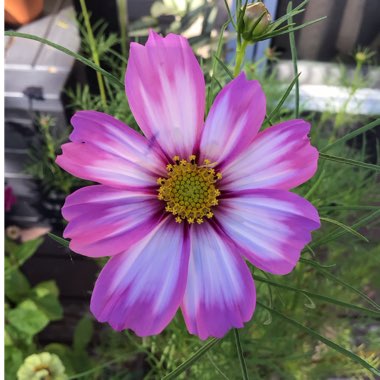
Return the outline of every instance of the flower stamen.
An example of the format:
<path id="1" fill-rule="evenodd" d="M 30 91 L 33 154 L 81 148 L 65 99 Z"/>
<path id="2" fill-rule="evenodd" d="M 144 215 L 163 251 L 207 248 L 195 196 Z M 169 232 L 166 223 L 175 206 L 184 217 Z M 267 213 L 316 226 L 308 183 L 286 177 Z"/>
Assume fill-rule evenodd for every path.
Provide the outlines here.
<path id="1" fill-rule="evenodd" d="M 215 184 L 222 178 L 221 173 L 215 171 L 215 169 L 209 167 L 210 161 L 206 159 L 203 166 L 198 166 L 196 162 L 196 155 L 191 155 L 188 160 L 184 159 L 177 156 L 173 157 L 173 163 L 167 165 L 167 178 L 157 178 L 157 184 L 160 185 L 158 192 L 158 199 L 166 202 L 165 210 L 173 214 L 175 217 L 176 222 L 180 223 L 185 220 L 190 224 L 196 223 L 201 224 L 205 218 L 212 218 L 214 215 L 210 208 L 218 205 L 217 197 L 221 195 Z"/>

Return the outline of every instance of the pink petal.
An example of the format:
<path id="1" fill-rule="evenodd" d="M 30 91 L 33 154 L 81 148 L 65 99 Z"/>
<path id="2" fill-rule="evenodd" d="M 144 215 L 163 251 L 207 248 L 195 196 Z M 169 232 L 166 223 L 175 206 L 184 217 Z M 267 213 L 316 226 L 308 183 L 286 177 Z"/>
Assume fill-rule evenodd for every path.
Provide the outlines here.
<path id="1" fill-rule="evenodd" d="M 248 190 L 234 193 L 233 198 L 228 198 L 221 200 L 220 205 L 215 211 L 215 216 L 221 224 L 223 229 L 235 243 L 241 247 L 242 253 L 252 264 L 261 269 L 274 274 L 287 274 L 293 269 L 299 259 L 301 250 L 311 239 L 311 232 L 320 227 L 319 215 L 313 205 L 298 195 L 282 190 L 258 190 Z"/>
<path id="2" fill-rule="evenodd" d="M 243 72 L 238 77 L 232 80 L 229 84 L 225 86 L 217 96 L 209 112 L 202 135 L 200 147 L 201 153 L 201 160 L 207 159 L 220 164 L 227 159 L 231 160 L 247 148 L 255 137 L 261 126 L 266 112 L 266 103 L 265 96 L 258 81 L 252 80 L 247 80 Z"/>
<path id="3" fill-rule="evenodd" d="M 198 142 L 203 122 L 205 102 L 205 84 L 202 71 L 186 39 L 178 35 L 170 34 L 164 39 L 151 30 L 147 44 L 144 46 L 131 42 L 130 55 L 125 78 L 126 91 L 130 107 L 137 122 L 147 138 L 158 143 L 166 154 L 171 158 L 176 155 L 186 158 L 193 153 Z"/>
<path id="4" fill-rule="evenodd" d="M 313 176 L 317 169 L 318 157 L 318 153 L 317 149 L 311 146 L 308 136 L 310 129 L 310 125 L 302 120 L 290 120 L 269 128 L 264 131 L 259 133 L 248 149 L 223 169 L 223 178 L 222 189 L 231 191 L 258 188 L 267 188 L 288 190 L 302 184 Z"/>
<path id="5" fill-rule="evenodd" d="M 189 249 L 189 243 L 184 224 L 180 225 L 174 222 L 171 217 L 167 217 L 142 240 L 132 248 L 119 255 L 112 257 L 103 269 L 95 285 L 91 301 L 91 311 L 100 322 L 107 322 L 116 330 L 132 329 L 138 336 L 146 336 L 160 333 L 173 318 L 181 302 L 185 288 L 188 267 Z"/>
<path id="6" fill-rule="evenodd" d="M 256 301 L 255 289 L 252 277 L 245 262 L 236 252 L 236 248 L 228 242 L 228 238 L 224 238 L 222 233 L 208 223 L 196 225 L 191 229 L 191 251 L 187 284 L 182 306 L 183 315 L 189 332 L 197 335 L 203 340 L 210 336 L 221 338 L 233 327 L 239 328 L 252 317 Z"/>
<path id="7" fill-rule="evenodd" d="M 64 169 L 75 176 L 114 187 L 127 188 L 134 188 L 150 186 L 156 186 L 156 181 L 159 176 L 165 173 L 165 164 L 162 157 L 158 154 L 157 150 L 150 146 L 145 138 L 118 120 L 106 114 L 94 111 L 80 111 L 75 114 L 71 121 L 75 129 L 69 138 L 74 142 L 62 145 L 63 154 L 57 157 L 56 162 Z"/>
<path id="8" fill-rule="evenodd" d="M 116 255 L 127 250 L 144 237 L 152 229 L 157 225 L 160 211 L 162 206 L 154 193 L 116 189 L 101 185 L 97 185 L 82 188 L 66 198 L 62 211 L 64 218 L 69 221 L 64 233 L 64 237 L 71 239 L 70 248 L 76 252 L 88 256 L 96 257 Z"/>

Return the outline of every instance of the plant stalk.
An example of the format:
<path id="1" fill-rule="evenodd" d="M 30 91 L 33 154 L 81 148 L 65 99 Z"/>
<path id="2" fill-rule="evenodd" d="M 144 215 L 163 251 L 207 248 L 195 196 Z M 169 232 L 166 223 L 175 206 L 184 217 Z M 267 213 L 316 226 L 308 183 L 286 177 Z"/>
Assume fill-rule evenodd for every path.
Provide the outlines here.
<path id="1" fill-rule="evenodd" d="M 238 329 L 234 328 L 236 329 L 233 329 L 237 351 L 241 369 L 242 375 L 243 380 L 249 380 L 247 368 L 245 361 L 243 352 L 240 340 Z"/>
<path id="2" fill-rule="evenodd" d="M 100 67 L 100 62 L 95 40 L 92 29 L 89 16 L 86 5 L 85 0 L 80 0 L 80 3 L 88 36 L 93 60 L 96 65 Z M 102 105 L 104 109 L 107 109 L 107 103 L 104 83 L 103 76 L 97 71 L 96 73 Z"/>
<path id="3" fill-rule="evenodd" d="M 246 50 L 248 43 L 248 42 L 244 40 L 240 43 L 239 41 L 237 45 L 236 56 L 236 61 L 234 70 L 233 75 L 235 77 L 237 77 L 240 72 L 241 67 L 244 60 Z"/>

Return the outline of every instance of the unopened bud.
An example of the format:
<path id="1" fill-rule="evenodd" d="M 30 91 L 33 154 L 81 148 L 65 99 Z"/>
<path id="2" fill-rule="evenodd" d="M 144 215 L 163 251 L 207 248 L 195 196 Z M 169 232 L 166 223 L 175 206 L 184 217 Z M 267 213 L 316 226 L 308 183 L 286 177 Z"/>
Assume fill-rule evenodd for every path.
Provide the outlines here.
<path id="1" fill-rule="evenodd" d="M 245 12 L 243 19 L 244 23 L 243 33 L 242 34 L 244 39 L 250 41 L 255 37 L 259 36 L 265 32 L 271 21 L 271 16 L 264 4 L 261 2 L 255 2 L 257 3 L 250 4 L 246 7 Z"/>
<path id="2" fill-rule="evenodd" d="M 376 53 L 367 48 L 363 48 L 365 49 L 358 49 L 355 54 L 354 57 L 357 64 L 362 65 L 370 62 L 372 58 Z"/>

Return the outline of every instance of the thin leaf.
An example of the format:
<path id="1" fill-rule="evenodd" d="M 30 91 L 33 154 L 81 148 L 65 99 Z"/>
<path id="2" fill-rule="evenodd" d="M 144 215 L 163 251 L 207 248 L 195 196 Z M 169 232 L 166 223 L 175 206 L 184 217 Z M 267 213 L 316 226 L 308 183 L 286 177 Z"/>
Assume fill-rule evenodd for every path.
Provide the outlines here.
<path id="1" fill-rule="evenodd" d="M 258 305 L 274 314 L 276 316 L 284 320 L 315 338 L 325 344 L 329 347 L 340 353 L 370 371 L 375 375 L 380 376 L 380 371 L 374 367 L 368 362 L 364 359 L 334 342 L 321 335 L 316 331 L 308 327 L 276 310 L 265 305 L 260 302 L 257 302 Z"/>
<path id="2" fill-rule="evenodd" d="M 289 40 L 290 44 L 291 56 L 293 64 L 293 69 L 294 75 L 296 79 L 295 86 L 295 110 L 294 112 L 296 120 L 299 116 L 299 101 L 300 103 L 299 94 L 299 82 L 298 78 L 300 74 L 298 72 L 297 56 L 297 52 L 294 33 L 294 28 L 290 28 L 292 29 L 289 32 Z M 289 13 L 292 9 L 292 2 L 291 0 L 288 4 L 287 9 L 287 13 Z M 292 16 L 288 19 L 288 24 L 292 24 L 293 19 Z"/>
<path id="3" fill-rule="evenodd" d="M 223 39 L 224 33 L 228 25 L 228 21 L 224 23 L 221 29 L 217 47 L 216 54 L 214 55 L 212 63 L 211 80 L 210 87 L 209 85 L 208 90 L 206 102 L 206 111 L 207 113 L 210 108 L 213 100 L 213 96 L 214 82 L 216 82 L 222 89 L 222 87 L 216 77 L 216 68 L 218 61 L 217 57 L 218 58 L 221 56 L 223 44 Z"/>
<path id="4" fill-rule="evenodd" d="M 320 217 L 320 219 L 329 223 L 336 225 L 362 240 L 368 243 L 369 242 L 367 238 L 355 230 L 348 226 L 334 219 L 329 218 L 325 217 Z"/>
<path id="5" fill-rule="evenodd" d="M 278 36 L 286 34 L 290 32 L 294 32 L 295 31 L 306 27 L 314 24 L 323 20 L 327 18 L 326 16 L 319 18 L 305 23 L 285 31 L 279 32 L 279 30 L 269 33 L 262 35 L 253 42 L 257 42 L 268 39 Z"/>
<path id="6" fill-rule="evenodd" d="M 239 361 L 241 369 L 242 375 L 243 380 L 249 380 L 247 368 L 245 361 L 243 352 L 240 340 L 238 329 L 234 328 L 233 331 L 235 339 L 235 342 L 237 350 Z"/>
<path id="7" fill-rule="evenodd" d="M 272 120 L 277 115 L 282 106 L 285 102 L 293 88 L 299 77 L 301 73 L 298 73 L 297 75 L 292 81 L 283 95 L 279 102 L 275 108 L 270 114 L 270 115 L 266 117 L 270 120 Z"/>
<path id="8" fill-rule="evenodd" d="M 228 20 L 233 26 L 236 31 L 237 28 L 236 23 L 235 23 L 229 6 L 227 0 L 224 0 L 225 6 L 226 7 L 229 18 L 229 20 Z"/>
<path id="9" fill-rule="evenodd" d="M 233 74 L 223 61 L 218 57 L 215 54 L 214 56 L 217 61 L 222 67 L 227 74 L 230 78 L 230 79 L 234 79 Z"/>
<path id="10" fill-rule="evenodd" d="M 260 276 L 255 275 L 254 279 L 261 282 L 264 282 L 273 286 L 287 290 L 304 294 L 311 298 L 318 299 L 341 307 L 358 311 L 363 313 L 372 317 L 380 317 L 380 311 L 373 310 L 342 301 L 337 299 L 326 296 L 316 293 L 303 289 L 301 289 L 291 286 L 279 283 Z"/>
<path id="11" fill-rule="evenodd" d="M 248 0 L 245 0 L 243 7 L 240 6 L 237 11 L 237 20 L 236 25 L 237 23 L 237 28 L 240 28 L 241 24 L 243 20 L 243 18 L 245 14 L 248 3 Z"/>
<path id="12" fill-rule="evenodd" d="M 207 356 L 210 362 L 214 367 L 217 372 L 224 378 L 227 380 L 230 380 L 228 376 L 222 372 L 222 371 L 216 364 L 213 360 L 209 352 L 207 352 Z"/>
<path id="13" fill-rule="evenodd" d="M 309 190 L 306 194 L 305 197 L 306 199 L 310 199 L 311 196 L 316 190 L 322 181 L 323 177 L 325 173 L 324 166 L 325 162 L 324 160 L 320 166 L 320 169 L 318 174 L 314 181 L 314 182 Z"/>
<path id="14" fill-rule="evenodd" d="M 319 206 L 318 209 L 321 210 L 325 210 L 342 211 L 361 210 L 368 210 L 370 211 L 375 210 L 380 210 L 380 207 L 378 206 L 356 205 L 342 205 L 336 204 L 338 205 L 326 206 Z"/>
<path id="15" fill-rule="evenodd" d="M 340 230 L 338 229 L 317 240 L 311 244 L 313 248 L 315 248 L 323 244 L 325 244 L 338 238 L 342 236 L 346 233 L 346 230 Z M 380 209 L 377 209 L 377 210 L 370 214 L 359 219 L 357 222 L 350 226 L 351 228 L 355 230 L 363 226 L 365 226 L 371 221 L 375 219 L 380 216 Z"/>
<path id="16" fill-rule="evenodd" d="M 325 152 L 335 146 L 341 143 L 346 142 L 361 134 L 366 132 L 380 125 L 380 118 L 379 118 L 374 121 L 356 130 L 351 132 L 331 143 L 320 150 L 321 152 Z"/>
<path id="17" fill-rule="evenodd" d="M 54 234 L 50 233 L 48 233 L 48 236 L 52 239 L 59 243 L 60 244 L 65 247 L 69 247 L 69 241 L 66 240 Z"/>
<path id="18" fill-rule="evenodd" d="M 336 156 L 323 153 L 320 152 L 319 156 L 322 160 L 323 159 L 339 163 L 341 163 L 349 165 L 368 169 L 376 171 L 380 171 L 380 166 L 378 165 L 367 163 L 362 162 L 354 160 Z"/>
<path id="19" fill-rule="evenodd" d="M 281 17 L 276 20 L 270 24 L 267 30 L 268 33 L 271 32 L 280 30 L 279 29 L 280 25 L 288 21 L 288 19 L 304 12 L 305 10 L 306 9 L 302 9 L 295 11 L 296 8 L 294 8 L 292 12 L 288 14 L 288 13 Z"/>
<path id="20" fill-rule="evenodd" d="M 23 38 L 33 40 L 44 44 L 52 47 L 68 55 L 73 57 L 77 60 L 90 67 L 96 71 L 100 73 L 105 77 L 111 82 L 122 89 L 124 89 L 124 84 L 111 74 L 94 63 L 90 60 L 64 47 L 49 40 L 42 38 L 38 36 L 29 34 L 12 31 L 5 31 L 5 36 Z"/>
<path id="21" fill-rule="evenodd" d="M 270 26 L 273 28 L 272 30 L 283 23 L 287 21 L 289 18 L 294 16 L 305 11 L 305 9 L 303 8 L 309 1 L 310 0 L 306 0 L 304 1 L 294 8 L 292 10 L 289 14 L 287 13 L 283 16 L 274 21 Z"/>
<path id="22" fill-rule="evenodd" d="M 342 280 L 337 277 L 333 274 L 323 268 L 316 262 L 312 260 L 309 260 L 302 258 L 300 260 L 301 263 L 306 264 L 312 266 L 316 269 L 326 277 L 335 282 L 341 285 L 347 289 L 358 295 L 367 302 L 377 309 L 380 310 L 380 305 L 379 305 L 364 293 Z"/>
<path id="23" fill-rule="evenodd" d="M 195 353 L 187 360 L 170 373 L 162 378 L 161 380 L 169 380 L 177 378 L 178 376 L 189 368 L 198 360 L 209 350 L 215 345 L 220 342 L 220 339 L 214 338 L 204 345 Z"/>

